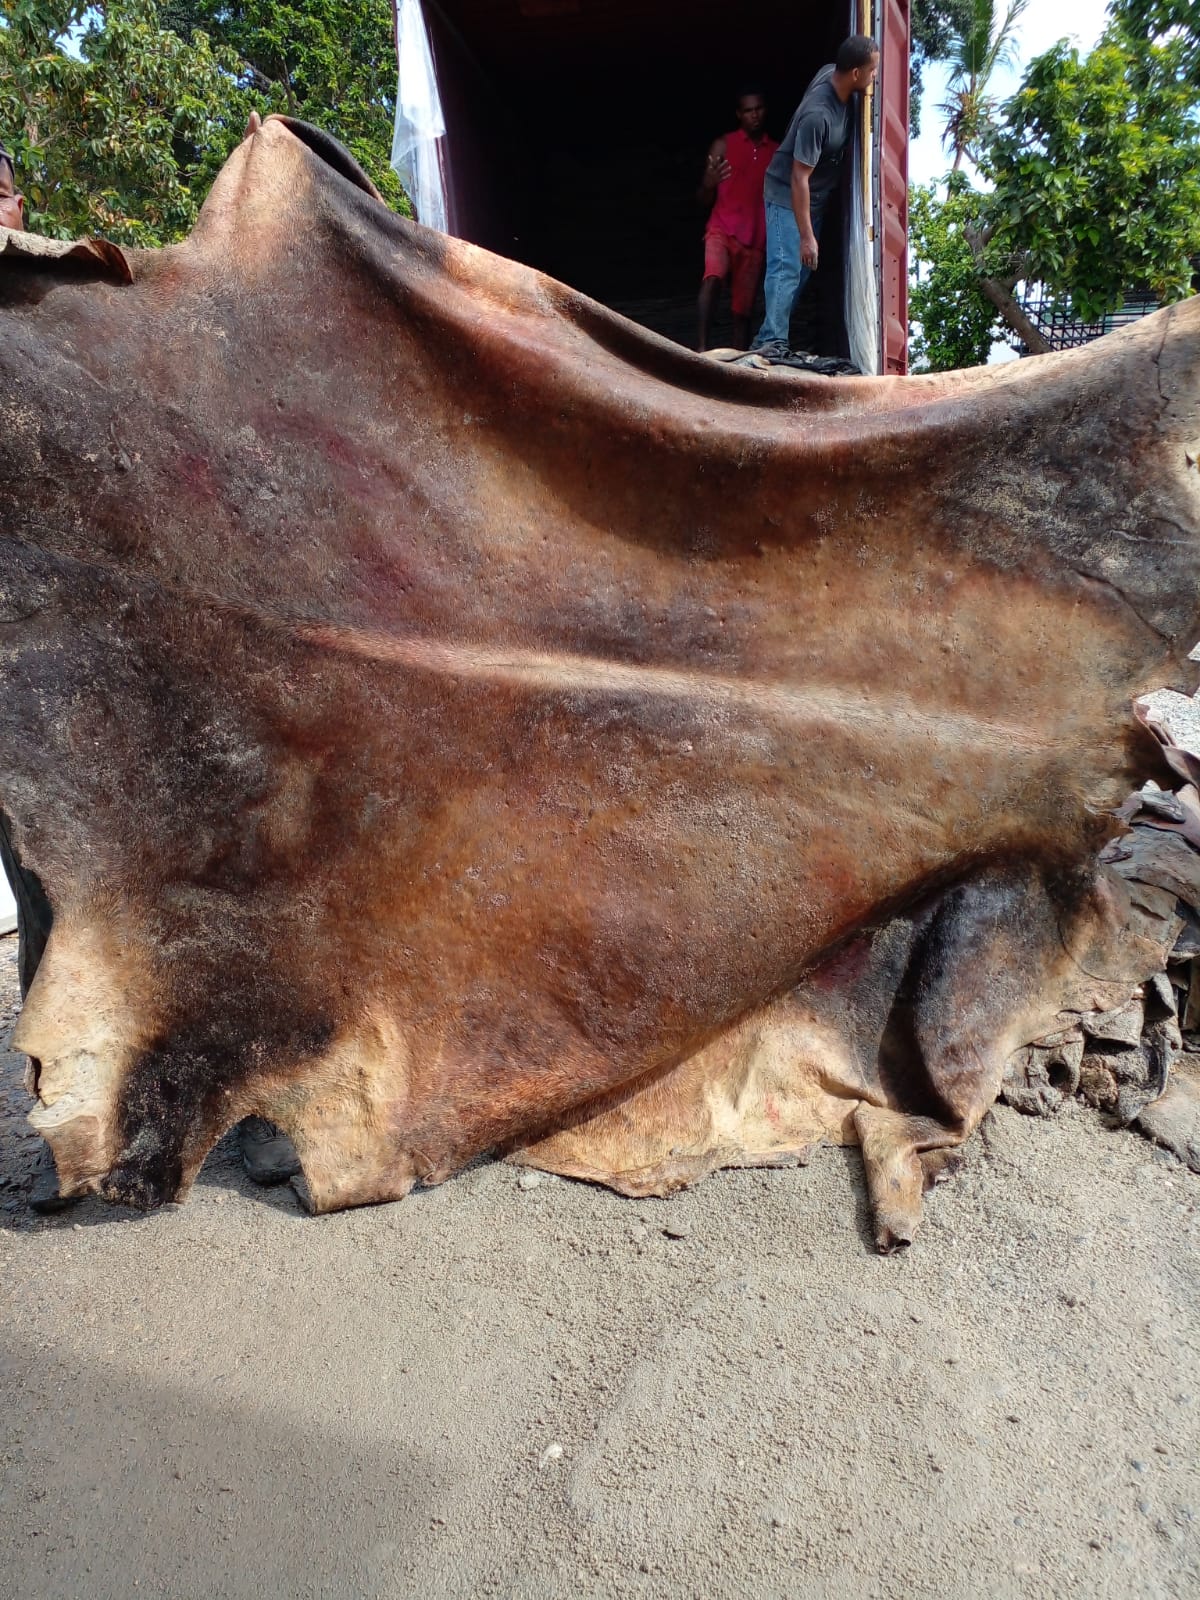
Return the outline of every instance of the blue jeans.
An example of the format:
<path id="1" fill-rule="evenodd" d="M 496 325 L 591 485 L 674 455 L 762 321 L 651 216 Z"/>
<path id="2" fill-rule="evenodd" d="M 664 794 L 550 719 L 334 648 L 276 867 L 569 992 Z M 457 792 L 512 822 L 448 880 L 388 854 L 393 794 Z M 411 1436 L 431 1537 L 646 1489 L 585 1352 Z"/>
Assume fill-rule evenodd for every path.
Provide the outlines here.
<path id="1" fill-rule="evenodd" d="M 788 343 L 791 315 L 796 300 L 812 270 L 801 263 L 799 228 L 792 208 L 767 200 L 766 205 L 766 265 L 764 286 L 765 316 L 751 348 L 778 341 Z M 822 222 L 821 212 L 810 213 L 814 233 L 819 240 Z"/>

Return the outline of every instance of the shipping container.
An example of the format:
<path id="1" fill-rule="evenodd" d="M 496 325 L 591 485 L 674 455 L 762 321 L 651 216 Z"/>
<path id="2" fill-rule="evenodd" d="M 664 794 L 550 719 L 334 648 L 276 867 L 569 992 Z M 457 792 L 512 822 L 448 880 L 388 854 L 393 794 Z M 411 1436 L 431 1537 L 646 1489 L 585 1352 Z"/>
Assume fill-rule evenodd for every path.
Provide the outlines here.
<path id="1" fill-rule="evenodd" d="M 840 228 L 827 218 L 821 264 L 799 318 L 813 331 L 805 346 L 826 354 L 848 354 L 847 271 L 857 271 L 861 326 L 871 318 L 870 360 L 878 372 L 904 372 L 907 361 L 907 178 L 910 0 L 746 0 L 734 5 L 695 0 L 689 5 L 622 0 L 401 0 L 400 28 L 423 15 L 444 136 L 435 145 L 445 186 L 443 222 L 449 231 L 545 271 L 659 332 L 688 344 L 694 336 L 704 220 L 695 196 L 707 146 L 733 124 L 732 105 L 743 88 L 760 88 L 768 98 L 770 131 L 778 137 L 812 77 L 850 32 L 871 32 L 881 44 L 878 86 L 863 108 L 863 129 L 854 175 L 861 194 L 842 186 Z M 415 99 L 411 82 L 421 57 L 410 38 L 401 51 L 401 103 Z M 847 268 L 848 213 L 858 204 L 864 219 L 853 269 Z"/>

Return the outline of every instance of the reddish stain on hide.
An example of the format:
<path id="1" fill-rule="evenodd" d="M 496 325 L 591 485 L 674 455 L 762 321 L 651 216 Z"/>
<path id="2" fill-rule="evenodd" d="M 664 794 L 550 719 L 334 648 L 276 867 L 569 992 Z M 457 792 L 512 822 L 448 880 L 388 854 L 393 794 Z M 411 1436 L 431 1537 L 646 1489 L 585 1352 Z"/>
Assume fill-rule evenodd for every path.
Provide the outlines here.
<path id="1" fill-rule="evenodd" d="M 386 495 L 390 487 L 391 473 L 386 463 L 338 430 L 327 418 L 312 412 L 288 408 L 280 412 L 272 411 L 259 419 L 259 426 L 278 442 L 301 447 L 312 459 L 312 470 L 329 479 L 342 492 L 352 494 L 359 498 L 373 498 Z"/>
<path id="2" fill-rule="evenodd" d="M 870 958 L 871 942 L 869 935 L 852 939 L 808 977 L 807 981 L 812 987 L 837 992 L 856 981 L 865 971 Z"/>
<path id="3" fill-rule="evenodd" d="M 217 500 L 220 494 L 219 488 L 213 474 L 210 462 L 204 456 L 190 452 L 182 455 L 177 462 L 177 480 L 180 490 L 187 498 L 209 502 Z"/>

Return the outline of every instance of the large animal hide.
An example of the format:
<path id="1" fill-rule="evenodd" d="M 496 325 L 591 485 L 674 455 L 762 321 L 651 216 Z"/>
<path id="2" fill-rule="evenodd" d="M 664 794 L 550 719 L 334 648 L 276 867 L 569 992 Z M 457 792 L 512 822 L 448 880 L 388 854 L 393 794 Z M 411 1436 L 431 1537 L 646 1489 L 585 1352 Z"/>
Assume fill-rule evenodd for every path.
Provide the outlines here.
<path id="1" fill-rule="evenodd" d="M 491 1149 L 640 1192 L 664 1190 L 727 1160 L 777 1160 L 826 1136 L 863 1142 L 882 1247 L 912 1238 L 923 1182 L 984 1115 L 1012 1050 L 1054 1028 L 1062 1007 L 1114 1004 L 1164 957 L 1178 923 L 1133 905 L 1124 879 L 1089 864 L 1126 792 L 1162 765 L 1130 705 L 1146 689 L 1188 682 L 1186 653 L 1200 632 L 1200 300 L 1074 354 L 931 378 L 828 380 L 726 368 L 673 347 L 538 274 L 395 218 L 339 149 L 303 126 L 271 118 L 230 158 L 186 244 L 152 253 L 0 254 L 0 799 L 22 862 L 45 883 L 56 921 L 18 1029 L 63 1189 L 146 1206 L 182 1197 L 221 1132 L 257 1112 L 293 1137 L 316 1211 L 395 1198 Z"/>

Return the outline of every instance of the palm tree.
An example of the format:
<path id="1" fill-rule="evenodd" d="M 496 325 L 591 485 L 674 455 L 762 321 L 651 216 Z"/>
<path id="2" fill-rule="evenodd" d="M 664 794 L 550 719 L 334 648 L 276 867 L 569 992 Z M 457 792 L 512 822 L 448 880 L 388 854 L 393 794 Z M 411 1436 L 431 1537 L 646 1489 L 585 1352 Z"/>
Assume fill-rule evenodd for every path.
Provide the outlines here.
<path id="1" fill-rule="evenodd" d="M 998 18 L 996 0 L 968 0 L 965 25 L 953 30 L 946 58 L 952 66 L 948 83 L 949 97 L 938 109 L 947 120 L 943 141 L 954 149 L 953 169 L 958 171 L 965 156 L 973 156 L 982 132 L 993 115 L 994 101 L 987 95 L 987 86 L 997 66 L 1015 65 L 1015 26 L 1029 5 L 1029 0 L 1010 0 L 1002 18 Z"/>

